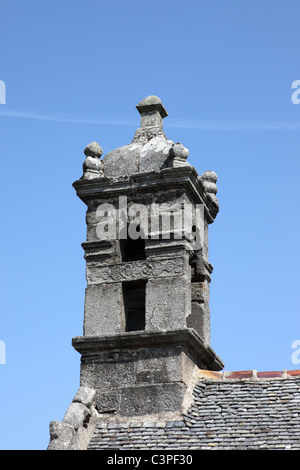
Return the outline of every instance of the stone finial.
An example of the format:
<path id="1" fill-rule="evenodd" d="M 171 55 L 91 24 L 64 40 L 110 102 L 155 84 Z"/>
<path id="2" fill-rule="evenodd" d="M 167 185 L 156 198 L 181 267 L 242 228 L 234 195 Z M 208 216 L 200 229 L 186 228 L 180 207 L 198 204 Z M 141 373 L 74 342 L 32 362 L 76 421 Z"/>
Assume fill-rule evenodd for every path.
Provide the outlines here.
<path id="1" fill-rule="evenodd" d="M 189 150 L 186 148 L 180 143 L 174 143 L 170 150 L 170 154 L 173 159 L 173 167 L 179 167 L 189 165 L 186 160 L 187 160 L 189 154 Z"/>
<path id="2" fill-rule="evenodd" d="M 149 128 L 154 127 L 162 129 L 162 121 L 168 114 L 160 99 L 156 95 L 152 95 L 145 98 L 136 105 L 137 109 L 141 115 L 141 128 Z"/>
<path id="3" fill-rule="evenodd" d="M 217 188 L 216 183 L 218 178 L 216 173 L 212 171 L 207 171 L 203 173 L 199 178 L 201 180 L 204 187 L 207 193 L 214 194 L 214 195 L 217 194 Z"/>
<path id="4" fill-rule="evenodd" d="M 103 176 L 103 167 L 102 169 L 103 164 L 100 159 L 103 153 L 101 146 L 97 142 L 93 142 L 85 147 L 84 152 L 86 158 L 83 164 L 83 179 L 91 179 L 98 178 Z"/>
<path id="5" fill-rule="evenodd" d="M 155 110 L 159 112 L 162 118 L 164 118 L 168 116 L 168 114 L 160 98 L 154 95 L 150 95 L 139 102 L 136 106 L 140 114 L 147 113 L 151 111 L 155 111 Z"/>
<path id="6" fill-rule="evenodd" d="M 84 154 L 88 157 L 99 158 L 101 158 L 103 151 L 100 145 L 96 142 L 92 142 L 86 146 L 84 150 Z"/>
<path id="7" fill-rule="evenodd" d="M 217 187 L 216 183 L 218 178 L 215 172 L 211 171 L 206 171 L 200 176 L 198 178 L 204 189 L 206 195 L 214 207 L 216 212 L 218 212 L 219 208 L 219 203 L 216 195 L 217 193 Z"/>

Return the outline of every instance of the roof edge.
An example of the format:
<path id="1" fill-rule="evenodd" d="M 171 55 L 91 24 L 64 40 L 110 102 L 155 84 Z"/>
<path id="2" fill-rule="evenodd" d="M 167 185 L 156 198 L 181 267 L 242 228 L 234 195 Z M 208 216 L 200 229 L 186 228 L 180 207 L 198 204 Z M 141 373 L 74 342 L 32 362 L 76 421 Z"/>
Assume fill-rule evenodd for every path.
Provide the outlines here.
<path id="1" fill-rule="evenodd" d="M 235 380 L 243 380 L 247 379 L 249 380 L 272 379 L 285 379 L 295 377 L 300 377 L 300 370 L 289 370 L 289 371 L 285 369 L 280 371 L 264 371 L 260 372 L 254 369 L 253 370 L 237 371 L 221 371 L 205 370 L 201 369 L 199 372 L 199 379 L 209 379 L 222 381 Z"/>

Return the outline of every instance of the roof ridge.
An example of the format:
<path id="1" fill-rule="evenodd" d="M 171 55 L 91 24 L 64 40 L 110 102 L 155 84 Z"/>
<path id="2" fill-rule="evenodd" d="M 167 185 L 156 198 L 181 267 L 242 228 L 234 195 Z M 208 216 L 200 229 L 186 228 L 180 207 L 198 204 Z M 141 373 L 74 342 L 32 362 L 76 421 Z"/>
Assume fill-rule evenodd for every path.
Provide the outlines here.
<path id="1" fill-rule="evenodd" d="M 251 379 L 255 380 L 260 379 L 271 379 L 277 378 L 284 379 L 292 377 L 300 377 L 300 370 L 289 370 L 284 369 L 280 371 L 264 371 L 260 372 L 255 369 L 251 370 L 237 371 L 217 371 L 200 369 L 199 374 L 200 378 L 213 379 L 220 380 L 247 379 Z"/>

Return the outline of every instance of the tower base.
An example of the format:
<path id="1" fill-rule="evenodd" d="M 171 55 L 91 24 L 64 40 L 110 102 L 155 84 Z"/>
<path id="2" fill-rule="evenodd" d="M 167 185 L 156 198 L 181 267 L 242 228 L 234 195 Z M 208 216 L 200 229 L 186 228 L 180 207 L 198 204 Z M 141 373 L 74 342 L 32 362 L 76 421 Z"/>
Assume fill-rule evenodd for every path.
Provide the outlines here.
<path id="1" fill-rule="evenodd" d="M 193 329 L 183 329 L 163 332 L 151 332 L 139 331 L 108 337 L 75 337 L 72 343 L 74 347 L 81 355 L 81 369 L 80 386 L 97 390 L 98 397 L 96 408 L 99 413 L 112 413 L 124 416 L 175 411 L 181 409 L 185 393 L 195 368 L 214 370 L 221 370 L 224 366 L 222 362 L 210 347 L 204 343 Z"/>

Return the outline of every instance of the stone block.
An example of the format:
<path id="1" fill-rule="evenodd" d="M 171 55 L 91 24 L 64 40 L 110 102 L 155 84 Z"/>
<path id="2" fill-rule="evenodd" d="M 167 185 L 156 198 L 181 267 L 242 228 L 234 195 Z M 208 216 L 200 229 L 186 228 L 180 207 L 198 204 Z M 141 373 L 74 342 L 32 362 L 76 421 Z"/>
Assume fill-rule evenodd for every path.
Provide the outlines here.
<path id="1" fill-rule="evenodd" d="M 76 430 L 83 426 L 84 423 L 89 421 L 91 414 L 89 410 L 86 406 L 81 403 L 76 402 L 72 402 L 69 407 L 65 415 L 63 420 L 63 424 L 67 424 L 71 426 Z"/>
<path id="2" fill-rule="evenodd" d="M 192 302 L 191 309 L 191 313 L 187 319 L 187 328 L 193 328 L 198 334 L 206 344 L 210 345 L 210 314 L 208 305 L 202 303 L 196 302 Z"/>
<path id="3" fill-rule="evenodd" d="M 196 282 L 191 284 L 191 298 L 192 302 L 195 301 L 202 303 L 205 301 L 204 294 L 204 283 L 202 282 Z"/>
<path id="4" fill-rule="evenodd" d="M 131 385 L 135 383 L 135 365 L 134 356 L 129 358 L 129 360 L 124 359 L 124 354 L 120 353 L 114 354 L 114 358 L 110 359 L 110 353 L 103 353 L 99 355 L 97 353 L 89 362 L 86 360 L 82 360 L 81 367 L 81 385 L 102 390 L 108 390 L 118 388 L 120 385 L 125 386 Z"/>
<path id="5" fill-rule="evenodd" d="M 158 384 L 124 388 L 121 390 L 120 411 L 119 409 L 120 415 L 130 416 L 146 414 L 168 412 L 180 410 L 182 405 L 184 395 L 186 388 L 183 383 L 177 382 L 179 383 Z"/>
<path id="6" fill-rule="evenodd" d="M 149 279 L 146 286 L 146 331 L 164 331 L 184 328 L 186 325 L 186 317 L 188 317 L 191 312 L 191 289 L 189 281 L 183 277 L 169 278 Z"/>
<path id="7" fill-rule="evenodd" d="M 97 285 L 90 285 L 86 287 L 84 320 L 84 335 L 93 336 L 97 336 L 114 335 L 120 333 L 124 327 L 122 323 L 123 302 L 122 297 L 122 285 L 119 283 Z"/>
<path id="8" fill-rule="evenodd" d="M 50 433 L 50 441 L 47 450 L 71 450 L 76 449 L 76 443 L 78 442 L 75 430 L 73 426 L 67 423 L 64 424 L 59 421 L 55 420 L 51 422 L 49 427 Z"/>
<path id="9" fill-rule="evenodd" d="M 111 391 L 109 392 L 99 392 L 98 400 L 97 401 L 96 408 L 99 413 L 110 413 L 115 412 L 118 407 L 118 396 L 116 391 Z"/>
<path id="10" fill-rule="evenodd" d="M 96 392 L 95 390 L 88 387 L 79 387 L 79 388 L 73 400 L 73 402 L 77 402 L 81 403 L 86 406 L 89 407 L 91 406 L 94 400 Z"/>

